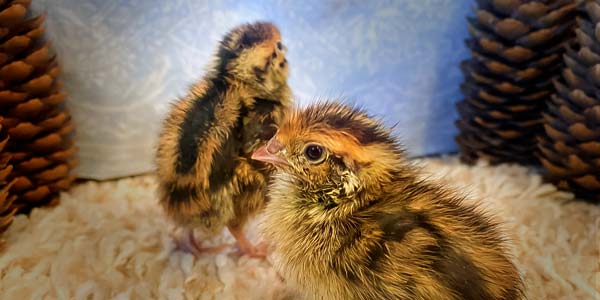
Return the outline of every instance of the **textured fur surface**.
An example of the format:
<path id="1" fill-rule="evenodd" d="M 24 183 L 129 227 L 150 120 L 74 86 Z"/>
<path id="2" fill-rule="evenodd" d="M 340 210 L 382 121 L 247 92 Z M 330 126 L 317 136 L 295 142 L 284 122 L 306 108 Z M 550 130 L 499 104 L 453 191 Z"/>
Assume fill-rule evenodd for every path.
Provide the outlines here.
<path id="1" fill-rule="evenodd" d="M 465 202 L 447 187 L 419 179 L 418 171 L 407 162 L 400 147 L 380 122 L 368 116 L 365 112 L 335 102 L 311 104 L 308 108 L 298 109 L 281 123 L 280 129 L 273 139 L 280 146 L 274 154 L 290 163 L 279 165 L 270 190 L 271 201 L 267 206 L 262 231 L 274 243 L 278 259 L 276 267 L 288 282 L 314 299 L 341 300 L 397 299 L 414 300 L 479 300 L 483 299 L 512 300 L 522 299 L 522 281 L 506 247 L 506 241 L 497 223 L 479 208 Z M 317 144 L 325 150 L 324 159 L 311 162 L 304 146 Z"/>
<path id="2" fill-rule="evenodd" d="M 226 226 L 241 228 L 251 216 L 264 206 L 269 167 L 248 159 L 251 152 L 274 133 L 276 125 L 291 102 L 291 93 L 287 84 L 288 66 L 279 30 L 272 23 L 258 22 L 238 26 L 225 35 L 217 49 L 214 61 L 206 75 L 190 88 L 189 94 L 174 103 L 163 125 L 156 156 L 160 201 L 169 216 L 180 225 L 200 229 L 208 234 L 215 234 Z"/>

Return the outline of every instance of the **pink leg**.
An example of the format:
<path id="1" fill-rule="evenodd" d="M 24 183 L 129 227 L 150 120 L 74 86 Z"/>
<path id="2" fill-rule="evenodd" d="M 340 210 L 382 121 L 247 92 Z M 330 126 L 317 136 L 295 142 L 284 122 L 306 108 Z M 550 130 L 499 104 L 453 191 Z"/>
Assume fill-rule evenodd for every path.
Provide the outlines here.
<path id="1" fill-rule="evenodd" d="M 220 252 L 225 249 L 229 245 L 225 243 L 210 247 L 204 247 L 200 245 L 194 236 L 194 231 L 188 228 L 182 229 L 177 229 L 174 235 L 174 239 L 178 249 L 185 251 L 192 254 L 197 257 L 204 253 L 212 253 L 212 254 Z"/>
<path id="2" fill-rule="evenodd" d="M 268 253 L 267 249 L 268 244 L 263 242 L 256 246 L 251 243 L 246 237 L 242 229 L 237 228 L 230 226 L 228 226 L 229 231 L 236 240 L 239 246 L 242 255 L 247 255 L 254 258 L 266 258 Z"/>

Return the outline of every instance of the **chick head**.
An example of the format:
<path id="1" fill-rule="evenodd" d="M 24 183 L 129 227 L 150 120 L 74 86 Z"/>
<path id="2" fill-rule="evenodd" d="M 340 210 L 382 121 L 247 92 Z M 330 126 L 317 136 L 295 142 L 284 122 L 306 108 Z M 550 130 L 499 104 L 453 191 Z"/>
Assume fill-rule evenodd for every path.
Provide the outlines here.
<path id="1" fill-rule="evenodd" d="M 238 26 L 234 28 L 226 34 L 219 46 L 217 56 L 219 58 L 217 68 L 220 71 L 231 75 L 237 79 L 249 85 L 258 91 L 263 91 L 267 94 L 270 94 L 286 85 L 287 78 L 289 74 L 288 62 L 286 58 L 287 49 L 281 41 L 281 35 L 279 30 L 272 22 L 262 22 L 249 23 Z"/>
<path id="2" fill-rule="evenodd" d="M 403 151 L 392 137 L 390 129 L 386 128 L 380 120 L 371 117 L 363 110 L 336 102 L 317 102 L 303 109 L 296 109 L 286 116 L 274 137 L 265 145 L 254 152 L 252 158 L 261 161 L 272 164 L 278 169 L 280 174 L 293 181 L 300 191 L 306 192 L 305 196 L 318 197 L 314 201 L 332 202 L 322 198 L 335 199 L 336 202 L 347 200 L 360 191 L 377 189 L 390 180 L 400 165 L 403 155 Z"/>

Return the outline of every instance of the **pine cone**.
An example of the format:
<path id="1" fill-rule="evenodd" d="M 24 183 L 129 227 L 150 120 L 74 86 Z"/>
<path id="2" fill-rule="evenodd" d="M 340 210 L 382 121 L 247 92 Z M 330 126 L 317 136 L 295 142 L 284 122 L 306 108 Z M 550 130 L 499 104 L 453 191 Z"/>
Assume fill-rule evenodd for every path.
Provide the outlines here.
<path id="1" fill-rule="evenodd" d="M 10 195 L 9 191 L 15 181 L 8 183 L 7 179 L 12 170 L 12 166 L 9 165 L 10 155 L 0 155 L 0 227 L 0 236 L 9 227 L 12 222 L 12 217 L 16 212 L 16 208 L 11 205 L 17 196 Z M 0 124 L 0 154 L 3 154 L 3 151 L 9 139 L 9 138 L 2 126 Z M 3 247 L 4 241 L 0 239 L 0 249 Z"/>
<path id="2" fill-rule="evenodd" d="M 574 191 L 580 198 L 600 202 L 600 0 L 590 0 L 581 2 L 582 15 L 577 18 L 577 43 L 572 47 L 568 47 L 564 59 L 566 66 L 561 77 L 554 81 L 557 92 L 552 98 L 544 115 L 544 124 L 545 132 L 539 139 L 539 157 L 543 165 L 550 173 L 549 179 L 557 184 L 559 188 Z"/>
<path id="3" fill-rule="evenodd" d="M 545 109 L 547 100 L 553 92 L 552 79 L 559 74 L 563 64 L 561 57 L 564 52 L 564 45 L 573 39 L 574 13 L 575 5 L 572 0 L 537 1 L 521 0 L 479 0 L 475 18 L 468 18 L 470 37 L 466 43 L 472 54 L 472 58 L 463 62 L 461 68 L 465 76 L 465 80 L 461 87 L 465 99 L 456 104 L 461 118 L 455 122 L 460 131 L 456 138 L 463 162 L 472 163 L 481 157 L 493 163 L 512 162 L 527 164 L 535 164 L 537 160 L 534 155 L 537 143 L 536 136 L 543 131 L 541 114 Z"/>
<path id="4" fill-rule="evenodd" d="M 6 131 L 10 138 L 0 158 L 2 162 L 9 156 L 13 168 L 7 178 L 13 184 L 9 192 L 17 197 L 12 206 L 20 212 L 25 212 L 34 207 L 50 204 L 55 204 L 58 200 L 58 193 L 68 187 L 75 178 L 69 174 L 76 162 L 73 158 L 76 150 L 72 142 L 73 123 L 63 104 L 66 95 L 60 91 L 62 87 L 56 77 L 60 72 L 55 58 L 50 52 L 50 45 L 43 40 L 44 28 L 43 29 L 44 16 L 27 18 L 30 1 L 24 0 L 0 1 L 0 115 L 2 119 L 0 123 Z"/>

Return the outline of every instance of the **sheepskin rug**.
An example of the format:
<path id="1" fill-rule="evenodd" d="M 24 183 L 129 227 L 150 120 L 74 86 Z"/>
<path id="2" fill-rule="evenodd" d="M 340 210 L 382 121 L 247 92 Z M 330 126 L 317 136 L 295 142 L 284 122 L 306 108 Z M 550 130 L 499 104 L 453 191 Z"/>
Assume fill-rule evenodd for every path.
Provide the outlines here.
<path id="1" fill-rule="evenodd" d="M 155 179 L 150 175 L 103 183 L 88 182 L 75 186 L 70 192 L 63 194 L 61 204 L 53 208 L 35 209 L 30 216 L 18 216 L 5 235 L 7 244 L 0 254 L 0 299 L 9 300 L 40 299 L 171 299 L 213 299 L 217 300 L 234 299 L 296 299 L 294 293 L 279 280 L 268 261 L 235 256 L 232 251 L 195 258 L 176 249 L 170 235 L 173 227 L 165 218 L 154 195 Z M 489 166 L 483 163 L 470 167 L 460 164 L 456 158 L 418 160 L 430 178 L 443 181 L 478 201 L 489 211 L 506 222 L 505 230 L 514 238 L 514 257 L 526 281 L 529 300 L 585 300 L 600 299 L 600 262 L 599 243 L 600 207 L 573 200 L 570 194 L 558 191 L 551 185 L 543 184 L 540 176 L 525 168 L 513 165 Z M 212 242 L 234 242 L 229 233 L 224 233 Z M 249 229 L 251 238 L 256 241 L 255 228 L 256 220 Z"/>

